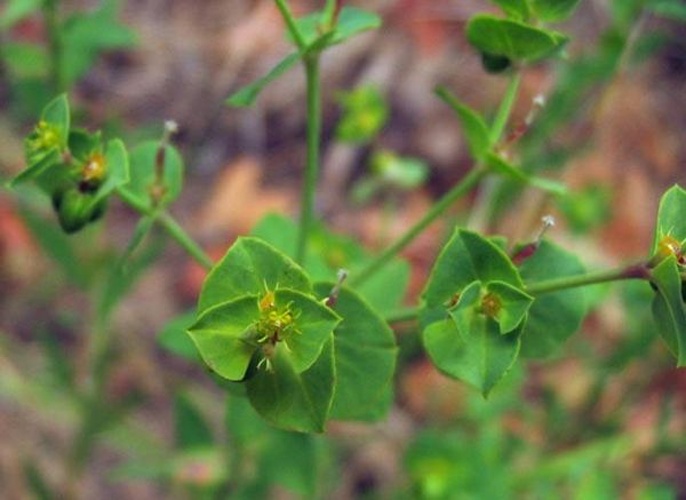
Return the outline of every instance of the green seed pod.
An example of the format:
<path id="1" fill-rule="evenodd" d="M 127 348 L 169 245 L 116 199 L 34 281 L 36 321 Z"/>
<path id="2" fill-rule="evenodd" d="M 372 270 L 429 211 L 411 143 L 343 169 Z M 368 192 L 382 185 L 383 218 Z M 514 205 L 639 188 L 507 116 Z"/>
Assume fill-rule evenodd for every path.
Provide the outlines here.
<path id="1" fill-rule="evenodd" d="M 57 193 L 53 196 L 53 206 L 57 214 L 60 225 L 66 233 L 75 233 L 89 223 L 97 220 L 104 214 L 106 206 L 106 200 L 96 201 L 94 195 L 89 193 L 84 193 L 76 188 L 71 188 Z"/>
<path id="2" fill-rule="evenodd" d="M 482 61 L 482 65 L 487 72 L 496 74 L 501 73 L 508 69 L 511 65 L 511 62 L 509 58 L 505 56 L 493 54 L 482 52 L 481 55 Z"/>

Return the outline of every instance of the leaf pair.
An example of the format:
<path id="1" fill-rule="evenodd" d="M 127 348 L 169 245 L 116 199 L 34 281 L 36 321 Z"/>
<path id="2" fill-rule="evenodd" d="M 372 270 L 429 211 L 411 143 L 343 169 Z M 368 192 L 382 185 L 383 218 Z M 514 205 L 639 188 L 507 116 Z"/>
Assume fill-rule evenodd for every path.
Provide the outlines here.
<path id="1" fill-rule="evenodd" d="M 330 27 L 324 26 L 325 12 L 317 12 L 295 21 L 292 29 L 296 30 L 297 34 L 291 33 L 291 40 L 297 39 L 302 41 L 304 46 L 283 58 L 265 75 L 231 95 L 226 101 L 228 105 L 239 107 L 247 107 L 252 105 L 263 89 L 293 67 L 301 60 L 309 54 L 320 52 L 328 47 L 341 43 L 361 32 L 377 28 L 381 25 L 381 20 L 377 15 L 357 8 L 346 6 L 341 9 L 334 26 Z"/>
<path id="2" fill-rule="evenodd" d="M 449 375 L 474 385 L 486 396 L 508 372 L 520 353 L 535 356 L 547 355 L 577 329 L 585 313 L 585 300 L 581 290 L 566 290 L 535 298 L 526 293 L 526 285 L 537 281 L 582 273 L 583 268 L 575 257 L 547 242 L 541 242 L 536 252 L 518 270 L 499 245 L 475 233 L 458 229 L 439 255 L 423 294 L 425 303 L 423 340 L 429 355 L 438 368 Z"/>
<path id="3" fill-rule="evenodd" d="M 334 310 L 322 303 L 334 284 L 322 283 L 312 285 L 304 270 L 284 254 L 257 238 L 240 238 L 211 272 L 204 283 L 198 305 L 198 318 L 188 331 L 204 362 L 216 373 L 226 379 L 244 382 L 249 401 L 263 417 L 278 427 L 301 431 L 322 431 L 327 418 L 359 418 L 378 412 L 395 367 L 395 341 L 389 328 L 358 295 L 346 289 L 340 291 Z"/>
<path id="4" fill-rule="evenodd" d="M 506 18 L 502 18 L 488 14 L 479 14 L 471 18 L 466 29 L 468 41 L 482 54 L 485 69 L 494 72 L 506 70 L 513 62 L 534 62 L 554 55 L 567 43 L 568 37 L 559 32 L 540 27 L 540 23 L 565 21 L 570 16 L 579 4 L 579 0 L 491 0 L 504 11 Z"/>
<path id="5" fill-rule="evenodd" d="M 61 226 L 68 233 L 77 231 L 103 214 L 106 201 L 115 190 L 129 181 L 129 170 L 128 157 L 124 144 L 119 140 L 103 141 L 99 133 L 92 134 L 71 127 L 69 106 L 66 95 L 61 95 L 47 104 L 35 129 L 25 140 L 27 168 L 9 182 L 9 187 L 14 187 L 27 181 L 33 181 L 51 198 Z"/>

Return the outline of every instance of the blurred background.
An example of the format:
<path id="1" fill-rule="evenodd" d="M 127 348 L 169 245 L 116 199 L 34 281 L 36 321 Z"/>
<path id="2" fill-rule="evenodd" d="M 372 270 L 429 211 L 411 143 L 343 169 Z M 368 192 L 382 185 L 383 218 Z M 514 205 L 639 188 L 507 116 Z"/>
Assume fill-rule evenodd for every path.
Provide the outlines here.
<path id="1" fill-rule="evenodd" d="M 205 273 L 171 242 L 154 236 L 146 263 L 114 310 L 105 334 L 116 337 L 116 358 L 101 388 L 98 419 L 113 419 L 95 432 L 84 428 L 83 407 L 93 408 L 72 388 L 89 386 L 89 336 L 97 335 L 89 294 L 131 238 L 137 215 L 120 203 L 111 203 L 103 224 L 70 238 L 54 234 L 50 206 L 29 190 L 16 192 L 0 190 L 0 497 L 140 498 L 309 498 L 686 498 L 686 372 L 678 371 L 650 321 L 650 288 L 643 283 L 593 288 L 593 311 L 582 328 L 551 360 L 523 361 L 489 400 L 436 372 L 422 352 L 416 324 L 396 325 L 401 351 L 397 373 L 395 402 L 386 420 L 371 424 L 332 423 L 324 436 L 303 436 L 270 429 L 235 397 L 225 403 L 224 393 L 199 366 L 171 351 L 159 337 L 173 319 L 193 308 Z M 305 157 L 305 88 L 299 67 L 267 87 L 253 108 L 229 108 L 225 98 L 275 65 L 289 50 L 278 11 L 271 0 L 108 0 L 103 2 L 61 0 L 60 16 L 100 16 L 96 29 L 84 29 L 72 37 L 73 62 L 67 78 L 75 122 L 131 144 L 161 137 L 165 119 L 177 121 L 180 132 L 173 138 L 186 163 L 185 189 L 171 211 L 211 255 L 219 258 L 238 235 L 246 234 L 271 211 L 295 217 Z M 583 0 L 571 21 L 557 27 L 572 37 L 562 61 L 526 67 L 511 129 L 536 110 L 534 125 L 520 138 L 517 151 L 524 166 L 567 184 L 574 195 L 560 198 L 487 184 L 419 238 L 403 254 L 412 267 L 406 304 L 415 304 L 447 230 L 457 224 L 527 242 L 538 233 L 542 214 L 554 214 L 558 223 L 546 236 L 577 253 L 590 269 L 640 259 L 649 251 L 660 193 L 675 183 L 686 185 L 686 17 L 639 0 Z M 473 13 L 498 10 L 482 0 L 372 0 L 345 2 L 380 14 L 384 27 L 329 50 L 322 59 L 324 130 L 318 212 L 329 227 L 378 250 L 401 233 L 473 166 L 458 121 L 432 91 L 442 84 L 472 107 L 492 116 L 508 83 L 506 78 L 483 71 L 480 58 L 465 40 L 464 27 Z M 54 93 L 49 82 L 46 21 L 39 11 L 11 19 L 11 7 L 23 2 L 3 1 L 0 11 L 0 179 L 8 180 L 24 168 L 22 140 Z M 354 89 L 367 89 L 388 118 L 372 141 L 359 144 L 341 137 L 339 122 Z M 370 187 L 380 151 L 411 161 L 419 173 L 408 186 Z M 209 436 L 205 454 L 189 457 L 182 436 L 196 424 Z M 321 7 L 323 2 L 291 1 L 299 15 Z M 547 100 L 539 111 L 532 100 L 542 94 Z"/>

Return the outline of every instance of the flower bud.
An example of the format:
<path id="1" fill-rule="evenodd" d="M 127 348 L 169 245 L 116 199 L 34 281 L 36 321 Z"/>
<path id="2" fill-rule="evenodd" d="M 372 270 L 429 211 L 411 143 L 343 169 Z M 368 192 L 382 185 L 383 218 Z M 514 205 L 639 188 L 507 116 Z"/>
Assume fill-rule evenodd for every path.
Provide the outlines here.
<path id="1" fill-rule="evenodd" d="M 89 223 L 97 220 L 104 214 L 106 205 L 106 200 L 102 200 L 96 201 L 94 195 L 90 193 L 85 193 L 77 188 L 70 188 L 65 190 L 57 192 L 53 195 L 53 204 L 54 208 L 57 213 L 60 225 L 64 231 L 71 234 L 78 231 Z"/>

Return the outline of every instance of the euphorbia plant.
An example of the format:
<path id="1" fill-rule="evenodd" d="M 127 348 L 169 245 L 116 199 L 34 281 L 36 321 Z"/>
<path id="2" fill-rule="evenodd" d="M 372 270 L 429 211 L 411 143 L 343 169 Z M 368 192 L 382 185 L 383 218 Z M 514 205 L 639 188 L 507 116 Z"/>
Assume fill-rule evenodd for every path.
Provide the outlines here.
<path id="1" fill-rule="evenodd" d="M 297 19 L 284 0 L 275 0 L 295 49 L 263 78 L 230 96 L 229 105 L 250 105 L 269 83 L 300 62 L 307 79 L 307 165 L 298 226 L 283 218 L 264 220 L 249 237 L 239 238 L 215 265 L 165 210 L 181 190 L 182 162 L 169 143 L 170 126 L 160 142 L 148 142 L 127 152 L 121 140 L 103 141 L 100 135 L 72 129 L 66 97 L 62 96 L 51 102 L 26 142 L 28 167 L 11 184 L 32 180 L 53 200 L 59 222 L 66 232 L 75 232 L 99 218 L 109 197 L 116 195 L 142 214 L 141 221 L 127 251 L 131 251 L 157 222 L 209 271 L 187 332 L 202 361 L 231 394 L 246 396 L 258 413 L 276 427 L 306 432 L 322 432 L 330 419 L 367 420 L 382 417 L 391 403 L 397 346 L 389 323 L 398 318 L 418 320 L 425 350 L 438 370 L 473 385 L 486 397 L 507 374 L 519 357 L 547 357 L 578 329 L 587 312 L 586 286 L 634 278 L 646 281 L 656 290 L 651 308 L 661 334 L 680 365 L 686 365 L 686 314 L 684 303 L 686 191 L 675 185 L 661 199 L 653 245 L 643 260 L 615 269 L 587 273 L 578 256 L 541 237 L 522 245 L 459 227 L 441 248 L 417 306 L 403 309 L 400 301 L 407 284 L 407 269 L 397 255 L 457 200 L 477 187 L 485 177 L 500 177 L 559 196 L 567 196 L 564 186 L 553 180 L 536 176 L 517 163 L 516 142 L 530 122 L 506 135 L 521 76 L 528 64 L 555 57 L 563 51 L 568 37 L 546 26 L 567 19 L 579 1 L 497 1 L 504 15 L 476 15 L 467 25 L 467 38 L 481 54 L 486 69 L 509 77 L 508 88 L 492 120 L 464 104 L 443 86 L 435 93 L 452 108 L 462 128 L 475 166 L 440 198 L 414 226 L 375 257 L 357 245 L 336 237 L 316 222 L 314 200 L 320 162 L 321 114 L 320 56 L 331 46 L 380 25 L 379 16 L 329 0 L 322 11 Z M 326 241 L 338 244 L 336 255 L 327 254 Z"/>

